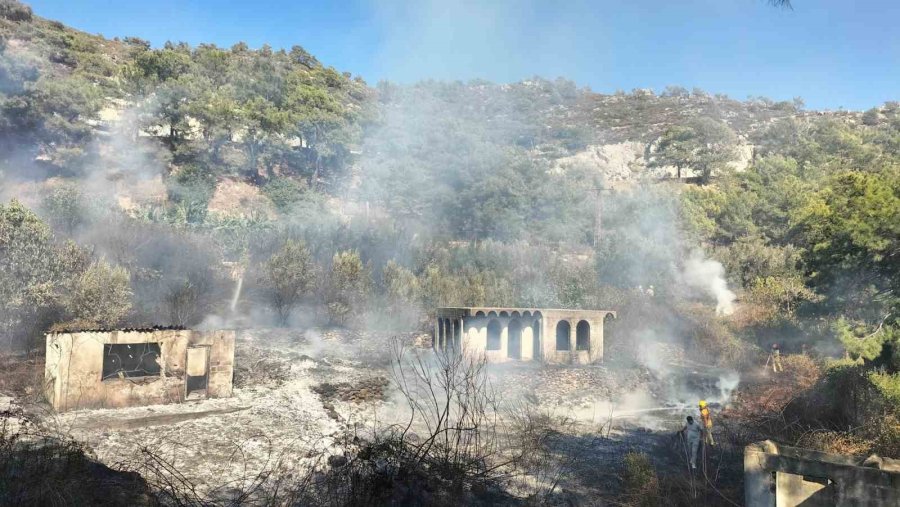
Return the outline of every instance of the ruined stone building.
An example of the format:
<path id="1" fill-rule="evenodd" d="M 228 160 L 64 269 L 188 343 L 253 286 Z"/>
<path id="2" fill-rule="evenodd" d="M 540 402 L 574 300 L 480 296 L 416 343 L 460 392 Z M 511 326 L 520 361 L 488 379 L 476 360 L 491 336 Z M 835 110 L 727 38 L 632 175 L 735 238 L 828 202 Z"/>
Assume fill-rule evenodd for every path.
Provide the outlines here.
<path id="1" fill-rule="evenodd" d="M 858 506 L 886 507 L 900 505 L 900 461 L 872 456 L 864 460 L 852 456 L 832 454 L 782 445 L 767 440 L 746 446 L 744 452 L 745 504 L 748 507 L 775 507 Z"/>
<path id="2" fill-rule="evenodd" d="M 615 318 L 617 312 L 604 310 L 542 309 L 528 308 L 462 307 L 458 308 L 439 308 L 436 313 L 433 345 L 436 350 L 483 353 L 489 362 L 522 361 L 538 361 L 550 364 L 587 364 L 603 360 L 604 324 L 608 318 Z"/>
<path id="3" fill-rule="evenodd" d="M 188 400 L 231 396 L 235 343 L 235 331 L 202 332 L 182 329 L 152 329 L 148 330 L 133 330 L 51 333 L 46 336 L 45 396 L 56 411 L 61 411 L 92 408 L 117 408 L 133 406 L 182 402 Z"/>

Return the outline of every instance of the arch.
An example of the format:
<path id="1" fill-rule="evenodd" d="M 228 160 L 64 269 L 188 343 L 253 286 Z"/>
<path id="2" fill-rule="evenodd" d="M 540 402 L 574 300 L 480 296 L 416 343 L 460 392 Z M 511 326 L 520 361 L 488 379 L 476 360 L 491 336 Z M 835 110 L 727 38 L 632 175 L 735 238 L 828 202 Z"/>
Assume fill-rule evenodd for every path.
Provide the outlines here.
<path id="1" fill-rule="evenodd" d="M 513 318 L 508 325 L 508 338 L 507 357 L 514 359 L 521 359 L 522 343 L 522 326 L 521 321 L 517 318 Z"/>
<path id="2" fill-rule="evenodd" d="M 531 316 L 537 319 L 541 319 L 542 318 L 542 314 L 539 310 L 535 310 Z"/>
<path id="3" fill-rule="evenodd" d="M 526 319 L 530 319 L 532 316 L 531 312 L 528 310 L 526 310 L 522 312 L 522 318 Z"/>
<path id="4" fill-rule="evenodd" d="M 541 339 L 540 333 L 541 329 L 540 320 L 534 320 L 531 325 L 532 327 L 532 358 L 535 360 L 540 360 L 542 356 Z"/>
<path id="5" fill-rule="evenodd" d="M 502 327 L 498 319 L 492 319 L 488 322 L 487 329 L 486 350 L 501 350 L 501 337 Z"/>
<path id="6" fill-rule="evenodd" d="M 492 310 L 488 312 L 487 317 L 492 318 L 494 318 L 498 316 L 497 312 Z"/>
<path id="7" fill-rule="evenodd" d="M 518 318 L 522 315 L 519 312 L 514 310 L 510 313 L 510 317 L 513 318 Z"/>
<path id="8" fill-rule="evenodd" d="M 485 317 L 485 313 L 482 311 L 477 311 L 475 315 L 475 317 Z"/>
<path id="9" fill-rule="evenodd" d="M 507 318 L 510 316 L 508 311 L 500 311 L 499 314 L 500 317 Z"/>
<path id="10" fill-rule="evenodd" d="M 585 319 L 578 322 L 576 329 L 576 350 L 590 351 L 590 325 Z"/>
<path id="11" fill-rule="evenodd" d="M 556 330 L 556 350 L 561 351 L 566 351 L 570 350 L 570 340 L 571 326 L 569 322 L 565 320 L 561 320 L 557 323 Z"/>

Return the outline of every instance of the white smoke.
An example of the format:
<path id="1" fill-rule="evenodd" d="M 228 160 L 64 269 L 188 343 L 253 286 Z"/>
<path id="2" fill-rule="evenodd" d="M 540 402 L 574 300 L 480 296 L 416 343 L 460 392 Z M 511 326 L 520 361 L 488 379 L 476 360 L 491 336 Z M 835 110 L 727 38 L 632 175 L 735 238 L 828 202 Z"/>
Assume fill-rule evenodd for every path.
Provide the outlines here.
<path id="1" fill-rule="evenodd" d="M 716 300 L 716 313 L 720 315 L 731 315 L 734 311 L 736 298 L 736 294 L 728 288 L 723 265 L 717 261 L 706 258 L 701 251 L 695 250 L 685 262 L 682 278 L 685 284 L 690 287 L 704 292 Z"/>

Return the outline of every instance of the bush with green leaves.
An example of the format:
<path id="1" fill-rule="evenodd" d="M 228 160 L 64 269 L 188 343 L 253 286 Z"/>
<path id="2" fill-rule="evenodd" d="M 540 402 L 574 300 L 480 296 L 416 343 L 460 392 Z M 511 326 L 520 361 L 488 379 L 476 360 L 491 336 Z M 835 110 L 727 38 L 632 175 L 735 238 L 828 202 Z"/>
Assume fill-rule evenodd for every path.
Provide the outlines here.
<path id="1" fill-rule="evenodd" d="M 325 302 L 330 322 L 337 325 L 345 325 L 352 314 L 362 313 L 372 286 L 370 269 L 361 259 L 358 251 L 340 251 L 333 256 L 331 268 L 327 279 Z"/>
<path id="2" fill-rule="evenodd" d="M 7 205 L 0 204 L 0 330 L 4 347 L 23 345 L 40 334 L 48 312 L 54 308 L 58 301 L 61 289 L 68 275 L 66 265 L 55 246 L 50 228 L 35 214 L 14 199 Z"/>
<path id="3" fill-rule="evenodd" d="M 277 178 L 266 183 L 262 188 L 263 192 L 272 202 L 279 211 L 283 213 L 289 213 L 295 205 L 308 197 L 306 195 L 309 191 L 308 186 L 297 180 L 286 178 Z"/>
<path id="4" fill-rule="evenodd" d="M 623 459 L 623 470 L 622 474 L 623 492 L 628 500 L 627 505 L 642 506 L 656 506 L 661 502 L 659 481 L 655 468 L 646 454 L 638 452 L 628 452 Z"/>
<path id="5" fill-rule="evenodd" d="M 216 185 L 216 178 L 212 172 L 203 166 L 190 164 L 181 168 L 174 174 L 167 178 L 166 183 L 168 189 L 169 199 L 178 205 L 184 210 L 185 222 L 191 224 L 199 224 L 205 222 L 208 204 L 215 191 Z"/>
<path id="6" fill-rule="evenodd" d="M 317 267 L 310 252 L 303 242 L 288 239 L 269 259 L 262 267 L 262 284 L 264 288 L 266 299 L 276 312 L 280 323 L 287 324 L 294 309 L 304 298 L 308 297 L 316 285 Z"/>
<path id="7" fill-rule="evenodd" d="M 41 207 L 49 221 L 56 229 L 70 236 L 86 220 L 87 208 L 84 194 L 76 182 L 64 182 L 50 187 L 42 200 Z"/>
<path id="8" fill-rule="evenodd" d="M 120 323 L 131 309 L 133 293 L 131 287 L 130 275 L 124 267 L 110 265 L 107 261 L 102 260 L 93 263 L 82 273 L 70 281 L 68 290 L 63 302 L 65 308 L 72 318 L 96 323 L 102 327 L 113 327 Z"/>

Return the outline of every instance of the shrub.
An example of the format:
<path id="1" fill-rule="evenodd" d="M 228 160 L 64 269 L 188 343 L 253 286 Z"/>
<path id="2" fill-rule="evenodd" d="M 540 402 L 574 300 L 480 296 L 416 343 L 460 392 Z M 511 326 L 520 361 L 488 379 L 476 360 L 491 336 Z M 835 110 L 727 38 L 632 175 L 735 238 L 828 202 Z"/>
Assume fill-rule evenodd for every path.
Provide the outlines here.
<path id="1" fill-rule="evenodd" d="M 0 0 L 0 17 L 8 19 L 12 21 L 31 21 L 33 14 L 31 7 L 23 4 L 15 0 Z"/>
<path id="2" fill-rule="evenodd" d="M 0 205 L 0 334 L 5 335 L 8 341 L 5 345 L 22 345 L 41 334 L 41 315 L 55 305 L 64 275 L 49 227 L 33 213 L 14 199 L 8 206 Z"/>
<path id="3" fill-rule="evenodd" d="M 216 178 L 209 170 L 197 165 L 187 165 L 179 170 L 175 175 L 168 178 L 166 182 L 170 199 L 179 204 L 184 213 L 184 219 L 186 223 L 201 223 L 205 221 L 209 202 L 215 192 Z"/>
<path id="4" fill-rule="evenodd" d="M 316 267 L 309 251 L 304 243 L 292 240 L 288 240 L 263 266 L 263 282 L 266 288 L 266 293 L 271 305 L 275 309 L 282 324 L 286 324 L 294 308 L 315 286 L 316 274 Z"/>
<path id="5" fill-rule="evenodd" d="M 726 325 L 723 321 L 706 312 L 696 312 L 691 323 L 689 347 L 692 353 L 721 365 L 736 367 L 744 365 L 753 360 L 752 350 L 748 345 L 737 338 Z"/>
<path id="6" fill-rule="evenodd" d="M 0 411 L 0 505 L 86 505 L 109 506 L 125 505 L 146 506 L 153 505 L 147 485 L 139 475 L 114 471 L 90 459 L 85 448 L 80 444 L 72 440 L 58 438 L 36 428 L 21 412 L 16 413 Z"/>
<path id="7" fill-rule="evenodd" d="M 329 275 L 326 293 L 326 302 L 328 314 L 332 324 L 344 325 L 349 315 L 362 309 L 371 286 L 371 278 L 369 268 L 362 261 L 357 251 L 342 251 L 333 255 L 331 271 Z"/>
<path id="8" fill-rule="evenodd" d="M 52 187 L 42 200 L 41 206 L 48 217 L 51 224 L 56 228 L 70 234 L 84 221 L 85 207 L 83 196 L 77 185 L 70 183 L 63 183 Z"/>
<path id="9" fill-rule="evenodd" d="M 868 373 L 868 378 L 881 398 L 884 410 L 889 413 L 900 414 L 900 373 L 890 374 L 876 371 Z"/>
<path id="10" fill-rule="evenodd" d="M 624 456 L 622 478 L 624 494 L 627 498 L 629 505 L 642 506 L 652 506 L 659 505 L 660 501 L 659 481 L 654 468 L 648 456 L 639 452 L 629 452 Z"/>
<path id="11" fill-rule="evenodd" d="M 408 327 L 415 324 L 420 320 L 422 313 L 418 305 L 420 289 L 418 280 L 412 271 L 391 260 L 384 267 L 382 273 L 382 285 L 386 302 L 390 310 L 387 316 L 394 327 Z M 385 313 L 379 310 L 380 314 Z"/>
<path id="12" fill-rule="evenodd" d="M 113 326 L 120 322 L 132 307 L 132 293 L 129 274 L 127 270 L 121 267 L 111 265 L 104 261 L 99 261 L 94 263 L 85 271 L 71 282 L 71 286 L 64 303 L 67 311 L 76 319 L 95 322 L 103 326 Z"/>
<path id="13" fill-rule="evenodd" d="M 811 387 L 821 376 L 821 369 L 814 359 L 804 354 L 790 354 L 782 356 L 783 375 L 788 376 L 793 384 L 800 389 L 805 389 Z"/>
<path id="14" fill-rule="evenodd" d="M 306 184 L 293 179 L 285 178 L 279 178 L 270 181 L 264 186 L 262 190 L 280 212 L 285 213 L 289 212 L 293 207 L 297 203 L 304 199 L 308 189 Z"/>

